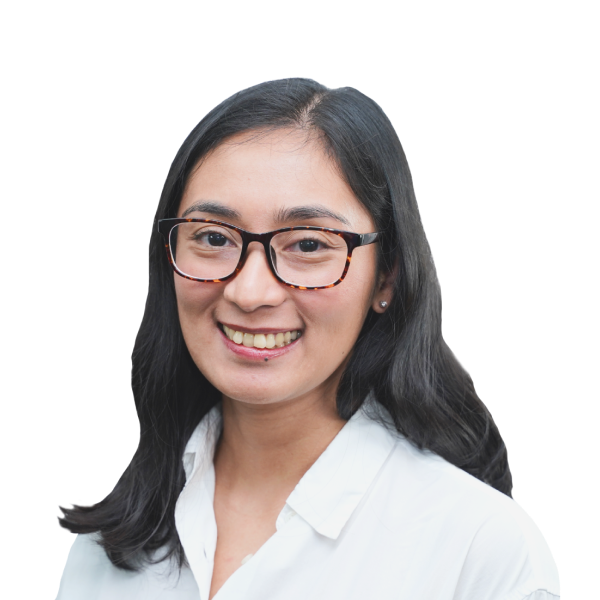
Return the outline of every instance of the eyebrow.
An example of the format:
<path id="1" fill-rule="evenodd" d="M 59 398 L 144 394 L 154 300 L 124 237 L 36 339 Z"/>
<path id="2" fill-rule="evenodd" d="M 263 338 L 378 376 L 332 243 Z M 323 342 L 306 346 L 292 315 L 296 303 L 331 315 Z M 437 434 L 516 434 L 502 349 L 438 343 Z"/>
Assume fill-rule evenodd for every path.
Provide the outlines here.
<path id="1" fill-rule="evenodd" d="M 343 224 L 349 226 L 349 221 L 342 215 L 333 211 L 321 205 L 306 205 L 280 209 L 276 216 L 276 222 L 280 224 L 297 221 L 305 221 L 317 218 L 331 218 L 338 221 Z M 204 212 L 218 217 L 232 220 L 241 218 L 241 214 L 236 210 L 214 201 L 198 201 L 186 209 L 182 215 L 182 219 L 194 212 Z"/>

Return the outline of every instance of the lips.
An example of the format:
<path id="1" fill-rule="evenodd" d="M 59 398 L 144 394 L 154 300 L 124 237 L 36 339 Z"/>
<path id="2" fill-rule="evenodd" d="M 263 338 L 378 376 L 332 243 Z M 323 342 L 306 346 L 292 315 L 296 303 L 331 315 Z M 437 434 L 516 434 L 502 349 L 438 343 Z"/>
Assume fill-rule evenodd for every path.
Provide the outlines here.
<path id="1" fill-rule="evenodd" d="M 273 348 L 258 348 L 245 346 L 242 344 L 237 344 L 229 339 L 226 334 L 221 323 L 217 324 L 221 334 L 221 338 L 225 344 L 232 352 L 249 360 L 254 361 L 266 361 L 288 353 L 294 349 L 304 336 L 301 335 L 285 346 Z"/>
<path id="2" fill-rule="evenodd" d="M 249 333 L 255 335 L 258 333 L 262 333 L 266 334 L 271 333 L 275 335 L 279 333 L 285 333 L 289 331 L 299 331 L 303 332 L 302 327 L 282 328 L 267 327 L 259 328 L 247 327 L 243 327 L 240 325 L 234 325 L 230 323 L 222 323 L 219 321 L 217 321 L 217 325 L 221 331 L 225 332 L 222 325 L 225 325 L 231 329 L 235 331 L 239 331 L 242 333 Z"/>

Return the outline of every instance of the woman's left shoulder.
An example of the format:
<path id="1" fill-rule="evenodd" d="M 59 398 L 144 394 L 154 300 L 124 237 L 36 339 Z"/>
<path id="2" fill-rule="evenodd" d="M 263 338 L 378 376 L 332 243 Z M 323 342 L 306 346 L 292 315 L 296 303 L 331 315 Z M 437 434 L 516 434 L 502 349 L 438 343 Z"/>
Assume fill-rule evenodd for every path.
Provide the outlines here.
<path id="1" fill-rule="evenodd" d="M 550 550 L 542 534 L 533 521 L 515 501 L 506 496 L 506 501 L 499 503 L 486 519 L 482 521 L 473 536 L 464 560 L 457 588 L 456 598 L 474 598 L 473 591 L 481 587 L 481 594 L 475 596 L 485 599 L 484 591 L 490 589 L 503 590 L 504 594 L 498 597 L 504 600 L 554 600 L 560 596 L 558 572 Z M 461 594 L 462 589 L 469 590 L 469 594 Z"/>
<path id="2" fill-rule="evenodd" d="M 394 450 L 374 490 L 371 511 L 395 545 L 395 552 L 408 556 L 427 556 L 429 570 L 445 574 L 444 578 L 452 588 L 452 600 L 553 600 L 560 597 L 560 580 L 552 551 L 539 527 L 523 507 L 515 500 L 431 452 L 420 450 L 401 442 Z"/>

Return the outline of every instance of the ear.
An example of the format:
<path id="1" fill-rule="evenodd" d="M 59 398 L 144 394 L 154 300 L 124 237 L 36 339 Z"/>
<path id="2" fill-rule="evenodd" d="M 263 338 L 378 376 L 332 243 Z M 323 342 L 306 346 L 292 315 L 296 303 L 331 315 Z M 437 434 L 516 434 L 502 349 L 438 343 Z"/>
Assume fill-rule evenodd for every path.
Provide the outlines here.
<path id="1" fill-rule="evenodd" d="M 397 262 L 391 271 L 380 273 L 373 297 L 371 308 L 378 313 L 383 313 L 388 309 L 393 297 L 393 290 L 398 271 Z"/>

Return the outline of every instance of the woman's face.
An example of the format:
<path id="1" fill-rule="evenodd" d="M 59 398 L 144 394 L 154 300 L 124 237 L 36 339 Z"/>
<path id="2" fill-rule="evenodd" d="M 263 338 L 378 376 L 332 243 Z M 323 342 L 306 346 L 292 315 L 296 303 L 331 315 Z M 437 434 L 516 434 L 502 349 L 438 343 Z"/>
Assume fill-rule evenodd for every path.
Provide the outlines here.
<path id="1" fill-rule="evenodd" d="M 350 354 L 370 307 L 381 313 L 378 301 L 391 299 L 376 277 L 376 244 L 354 249 L 350 270 L 343 282 L 332 288 L 314 291 L 293 289 L 279 282 L 272 274 L 262 245 L 254 242 L 249 245 L 243 268 L 233 279 L 219 283 L 193 282 L 174 274 L 179 316 L 184 338 L 193 360 L 209 381 L 227 397 L 244 403 L 263 404 L 287 401 L 316 394 L 333 397 L 345 362 Z M 240 134 L 213 151 L 191 175 L 177 215 L 222 220 L 256 234 L 294 225 L 314 225 L 362 233 L 376 231 L 371 217 L 338 173 L 336 167 L 316 141 L 306 141 L 306 135 L 292 130 L 281 130 L 253 139 L 251 134 Z M 224 326 L 241 334 L 272 336 L 289 332 L 297 338 L 281 348 L 259 350 L 236 343 L 240 335 L 231 340 L 224 332 Z M 246 344 L 253 339 L 246 335 Z M 289 214 L 295 208 L 295 217 Z"/>

